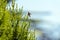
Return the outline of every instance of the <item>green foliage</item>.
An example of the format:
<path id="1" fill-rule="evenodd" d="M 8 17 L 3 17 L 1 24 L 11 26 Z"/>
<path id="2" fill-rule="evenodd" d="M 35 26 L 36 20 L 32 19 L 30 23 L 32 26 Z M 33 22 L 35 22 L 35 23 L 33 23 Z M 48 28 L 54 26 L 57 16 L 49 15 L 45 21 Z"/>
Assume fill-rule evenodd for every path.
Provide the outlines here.
<path id="1" fill-rule="evenodd" d="M 19 9 L 19 11 L 16 11 L 18 10 L 17 7 L 16 5 L 16 9 L 15 11 L 14 8 L 15 3 L 14 0 L 12 0 L 12 8 L 11 6 L 9 10 L 6 9 L 7 1 L 8 0 L 0 0 L 0 40 L 35 40 L 35 32 L 29 31 L 30 25 L 30 21 L 22 21 L 22 19 L 26 19 L 25 20 L 29 19 L 28 16 L 29 15 L 25 15 L 23 18 L 22 9 L 23 8 Z"/>

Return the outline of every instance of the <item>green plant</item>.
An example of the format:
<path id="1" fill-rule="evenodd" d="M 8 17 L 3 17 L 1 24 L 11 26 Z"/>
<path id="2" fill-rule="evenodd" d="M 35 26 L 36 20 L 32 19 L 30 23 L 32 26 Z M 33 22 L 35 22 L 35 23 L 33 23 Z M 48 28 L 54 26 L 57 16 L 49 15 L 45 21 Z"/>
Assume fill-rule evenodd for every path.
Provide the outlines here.
<path id="1" fill-rule="evenodd" d="M 20 9 L 19 10 L 17 9 L 17 6 L 16 6 L 16 9 L 14 9 L 15 1 L 14 0 L 12 0 L 12 7 L 9 8 L 9 10 L 8 9 L 6 9 L 6 5 L 7 5 L 7 0 L 0 0 L 0 40 L 35 40 L 35 32 L 29 31 L 29 28 L 30 28 L 30 21 L 24 21 L 24 20 L 28 20 L 29 19 L 29 16 L 28 15 L 26 15 L 23 17 L 23 14 L 22 14 L 22 8 Z M 17 11 L 18 10 L 18 11 Z"/>

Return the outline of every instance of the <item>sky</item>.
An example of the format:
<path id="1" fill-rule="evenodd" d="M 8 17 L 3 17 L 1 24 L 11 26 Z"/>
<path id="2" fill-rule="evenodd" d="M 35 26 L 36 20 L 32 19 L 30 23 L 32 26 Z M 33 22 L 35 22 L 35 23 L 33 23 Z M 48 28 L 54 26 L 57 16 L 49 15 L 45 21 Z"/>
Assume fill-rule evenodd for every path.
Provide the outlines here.
<path id="1" fill-rule="evenodd" d="M 59 17 L 60 19 L 60 0 L 19 0 L 15 2 L 18 3 L 19 7 L 23 6 L 23 9 L 29 11 L 40 11 L 38 12 L 43 11 L 43 12 L 45 11 L 49 12 L 47 11 L 52 12 L 50 14 L 52 15 L 48 17 L 44 17 L 44 19 L 49 20 L 53 20 L 54 22 L 53 18 L 54 19 L 58 21 L 60 20 Z"/>
<path id="2" fill-rule="evenodd" d="M 26 10 L 39 11 L 54 11 L 58 12 L 60 9 L 60 0 L 19 0 L 17 1 L 21 7 L 21 4 L 24 8 Z"/>
<path id="3" fill-rule="evenodd" d="M 43 12 L 46 11 L 46 12 L 50 12 L 49 16 L 43 16 L 43 17 L 40 17 L 41 16 L 40 13 L 36 13 L 35 15 L 32 13 L 32 15 L 31 14 L 32 18 L 38 18 L 39 20 L 40 18 L 44 20 L 47 20 L 53 22 L 53 23 L 59 23 L 60 24 L 60 0 L 19 0 L 15 2 L 18 3 L 18 5 L 20 7 L 23 6 L 23 9 L 28 11 L 38 11 L 38 12 Z M 47 14 L 46 14 L 47 15 Z M 36 15 L 36 16 L 35 16 Z"/>
<path id="4" fill-rule="evenodd" d="M 36 15 L 34 16 L 34 14 L 32 13 L 32 17 L 35 17 L 37 19 L 38 18 L 38 19 L 43 19 L 43 20 L 49 21 L 50 23 L 52 23 L 52 25 L 49 24 L 47 24 L 43 22 L 41 25 L 39 24 L 40 26 L 42 26 L 43 29 L 50 30 L 53 33 L 51 35 L 52 35 L 52 37 L 58 38 L 60 34 L 59 33 L 60 33 L 59 27 L 60 28 L 60 0 L 19 0 L 15 2 L 18 3 L 18 5 L 19 7 L 23 6 L 23 9 L 28 11 L 38 11 L 38 12 L 44 12 L 44 11 L 50 12 L 50 15 L 49 16 L 43 16 L 43 17 L 41 17 L 40 13 L 36 13 Z M 38 15 L 36 16 L 36 15 Z M 47 14 L 46 14 L 47 15 Z M 49 32 L 50 33 L 50 32 Z"/>

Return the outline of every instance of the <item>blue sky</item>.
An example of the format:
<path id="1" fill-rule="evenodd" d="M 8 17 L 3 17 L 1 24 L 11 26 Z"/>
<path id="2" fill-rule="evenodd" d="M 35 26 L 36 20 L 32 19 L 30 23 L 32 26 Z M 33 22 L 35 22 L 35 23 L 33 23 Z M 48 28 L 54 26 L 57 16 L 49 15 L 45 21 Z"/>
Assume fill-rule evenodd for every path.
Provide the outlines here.
<path id="1" fill-rule="evenodd" d="M 51 14 L 50 18 L 53 16 L 52 20 L 54 17 L 57 18 L 59 21 L 60 19 L 59 20 L 60 14 L 60 0 L 17 0 L 19 1 L 15 1 L 18 3 L 19 7 L 23 6 L 23 9 L 29 11 L 47 11 L 51 12 Z M 56 19 L 55 18 L 55 20 L 56 20 Z"/>
<path id="2" fill-rule="evenodd" d="M 47 17 L 46 15 L 43 19 L 45 20 L 49 20 L 53 22 L 54 21 L 55 22 L 56 21 L 60 22 L 60 0 L 19 0 L 15 2 L 18 3 L 19 7 L 23 6 L 23 9 L 29 11 L 48 11 L 52 13 L 50 13 L 51 15 Z M 39 17 L 38 16 L 38 18 L 39 18 Z"/>
<path id="3" fill-rule="evenodd" d="M 17 2 L 21 7 L 21 4 L 24 8 L 26 10 L 39 11 L 59 11 L 60 9 L 60 0 L 18 0 Z"/>

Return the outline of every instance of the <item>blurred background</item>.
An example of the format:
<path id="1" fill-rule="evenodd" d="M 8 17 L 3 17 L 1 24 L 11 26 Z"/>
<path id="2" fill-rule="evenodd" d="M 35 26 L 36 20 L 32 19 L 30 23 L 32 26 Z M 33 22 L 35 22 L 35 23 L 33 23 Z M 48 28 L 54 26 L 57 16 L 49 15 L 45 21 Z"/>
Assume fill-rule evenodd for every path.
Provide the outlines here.
<path id="1" fill-rule="evenodd" d="M 60 40 L 60 0 L 17 0 L 15 1 L 18 5 L 18 8 L 23 6 L 23 13 L 27 13 L 28 11 L 32 14 L 31 15 L 30 19 L 34 20 L 33 22 L 32 20 L 31 27 L 34 28 L 35 28 L 36 32 L 36 34 L 37 40 Z M 10 5 L 11 5 L 11 1 L 7 4 Z M 37 20 L 38 20 L 40 21 L 35 21 Z"/>

